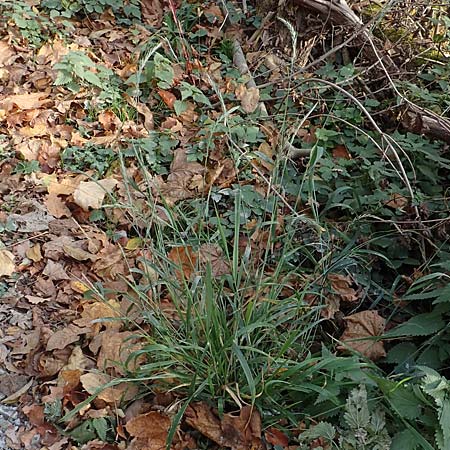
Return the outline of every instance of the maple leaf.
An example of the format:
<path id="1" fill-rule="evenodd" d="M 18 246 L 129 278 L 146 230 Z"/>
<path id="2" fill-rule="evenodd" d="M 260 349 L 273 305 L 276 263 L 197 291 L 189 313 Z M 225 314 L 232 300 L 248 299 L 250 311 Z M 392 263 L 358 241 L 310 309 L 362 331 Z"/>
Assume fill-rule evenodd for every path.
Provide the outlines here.
<path id="1" fill-rule="evenodd" d="M 385 325 L 385 319 L 380 316 L 377 311 L 373 311 L 367 310 L 345 317 L 346 323 L 346 328 L 340 339 L 345 345 L 338 346 L 340 350 L 344 350 L 348 347 L 363 354 L 366 357 L 375 361 L 387 355 L 384 349 L 383 342 L 371 339 L 372 338 L 382 335 Z"/>

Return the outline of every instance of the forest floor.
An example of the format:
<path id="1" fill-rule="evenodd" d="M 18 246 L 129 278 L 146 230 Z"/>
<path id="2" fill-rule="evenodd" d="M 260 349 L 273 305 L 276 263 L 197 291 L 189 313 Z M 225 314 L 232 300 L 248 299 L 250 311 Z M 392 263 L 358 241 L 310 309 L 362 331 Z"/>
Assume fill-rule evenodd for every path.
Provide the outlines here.
<path id="1" fill-rule="evenodd" d="M 388 5 L 375 9 L 353 1 L 352 10 L 370 30 L 359 34 L 312 11 L 302 18 L 309 26 L 295 26 L 293 11 L 286 10 L 286 21 L 271 13 L 258 15 L 248 2 L 113 1 L 107 8 L 104 1 L 4 0 L 0 7 L 0 429 L 0 448 L 112 450 L 223 448 L 237 449 L 450 449 L 449 318 L 450 314 L 449 259 L 450 13 L 445 5 L 405 3 L 407 9 Z"/>

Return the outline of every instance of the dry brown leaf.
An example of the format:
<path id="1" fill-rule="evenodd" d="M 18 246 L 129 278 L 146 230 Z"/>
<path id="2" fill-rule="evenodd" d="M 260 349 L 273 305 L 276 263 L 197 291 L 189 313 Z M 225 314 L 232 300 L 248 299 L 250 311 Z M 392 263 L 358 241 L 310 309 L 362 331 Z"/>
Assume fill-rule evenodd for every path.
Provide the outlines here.
<path id="1" fill-rule="evenodd" d="M 14 256 L 12 253 L 7 250 L 3 249 L 0 249 L 0 277 L 5 276 L 10 276 L 15 272 Z"/>
<path id="2" fill-rule="evenodd" d="M 171 425 L 171 421 L 169 417 L 164 415 L 157 411 L 151 411 L 147 413 L 137 416 L 129 420 L 126 424 L 126 429 L 131 436 L 141 439 L 147 439 L 152 442 L 148 443 L 153 446 L 150 448 L 165 448 L 168 432 Z"/>
<path id="3" fill-rule="evenodd" d="M 130 338 L 136 334 L 128 331 L 120 332 L 107 330 L 101 333 L 101 348 L 97 358 L 97 366 L 101 371 L 113 367 L 115 368 L 116 373 L 121 374 L 125 373 L 121 366 L 125 364 L 129 356 L 135 351 L 142 347 L 135 338 Z M 127 366 L 130 370 L 134 370 L 142 360 L 138 358 L 130 361 Z"/>
<path id="4" fill-rule="evenodd" d="M 57 179 L 55 175 L 51 175 L 43 179 L 43 183 L 47 186 L 47 190 L 49 194 L 57 195 L 68 195 L 72 194 L 79 185 L 82 180 L 86 179 L 86 175 L 81 175 L 73 176 L 69 175 L 59 181 Z"/>
<path id="5" fill-rule="evenodd" d="M 15 51 L 13 49 L 8 43 L 3 40 L 1 41 L 0 42 L 0 66 L 2 66 L 8 64 L 9 60 L 15 55 Z"/>
<path id="6" fill-rule="evenodd" d="M 199 175 L 203 176 L 205 174 L 206 170 L 204 166 L 196 162 L 187 162 L 186 149 L 177 149 L 174 153 L 174 158 L 171 164 L 171 171 L 166 182 L 159 182 L 159 191 L 168 205 L 173 206 L 177 201 L 195 197 L 196 192 L 190 189 L 191 184 L 194 178 Z"/>
<path id="7" fill-rule="evenodd" d="M 153 114 L 149 108 L 149 107 L 144 104 L 137 102 L 135 106 L 136 110 L 141 114 L 144 116 L 144 126 L 147 131 L 152 131 L 154 128 L 154 121 Z"/>
<path id="8" fill-rule="evenodd" d="M 240 410 L 239 415 L 230 414 L 225 414 L 221 420 L 217 417 L 206 403 L 202 402 L 197 402 L 189 406 L 186 411 L 185 419 L 188 424 L 219 445 L 223 447 L 229 447 L 235 450 L 255 450 L 263 448 L 261 440 L 261 418 L 259 412 L 250 406 L 245 406 Z"/>
<path id="9" fill-rule="evenodd" d="M 69 245 L 63 245 L 63 249 L 65 254 L 78 261 L 85 261 L 89 260 L 93 262 L 95 262 L 98 258 L 97 256 L 90 253 L 78 247 L 76 247 Z"/>
<path id="10" fill-rule="evenodd" d="M 356 290 L 351 287 L 353 281 L 351 277 L 340 274 L 329 274 L 327 277 L 331 285 L 334 294 L 337 294 L 341 300 L 348 302 L 357 302 L 359 299 Z"/>
<path id="11" fill-rule="evenodd" d="M 49 194 L 44 201 L 48 211 L 52 216 L 56 218 L 69 217 L 71 216 L 71 212 L 64 202 L 55 194 Z"/>
<path id="12" fill-rule="evenodd" d="M 228 263 L 224 258 L 222 250 L 218 245 L 214 244 L 203 244 L 199 249 L 199 261 L 202 266 L 205 266 L 208 262 L 211 266 L 213 277 L 218 277 L 230 273 L 230 268 Z"/>
<path id="13" fill-rule="evenodd" d="M 338 159 L 342 159 L 351 160 L 352 156 L 344 145 L 338 145 L 332 150 L 332 154 L 333 158 Z"/>
<path id="14" fill-rule="evenodd" d="M 138 389 L 134 384 L 128 383 L 122 383 L 103 389 L 105 385 L 114 380 L 105 374 L 89 372 L 80 376 L 80 381 L 84 389 L 91 395 L 98 393 L 97 398 L 111 404 L 119 404 L 123 401 L 128 401 L 132 399 L 137 395 Z"/>
<path id="15" fill-rule="evenodd" d="M 42 273 L 47 276 L 51 280 L 57 281 L 64 280 L 69 280 L 70 278 L 67 274 L 62 264 L 60 263 L 55 262 L 51 260 L 48 260 L 46 266 L 43 271 Z"/>
<path id="16" fill-rule="evenodd" d="M 164 14 L 163 4 L 163 0 L 141 0 L 141 13 L 144 23 L 159 28 L 162 22 Z"/>
<path id="17" fill-rule="evenodd" d="M 57 349 L 63 349 L 72 343 L 77 341 L 80 335 L 85 334 L 92 330 L 88 327 L 81 328 L 73 324 L 71 324 L 61 330 L 59 330 L 52 334 L 48 340 L 46 347 L 47 351 L 51 351 Z"/>
<path id="18" fill-rule="evenodd" d="M 105 195 L 111 193 L 118 183 L 118 181 L 112 178 L 109 178 L 97 181 L 81 182 L 75 190 L 73 194 L 74 202 L 87 212 L 90 208 L 96 209 L 100 208 L 103 202 Z"/>
<path id="19" fill-rule="evenodd" d="M 394 193 L 392 194 L 391 195 L 391 200 L 386 203 L 386 206 L 388 206 L 394 209 L 399 209 L 403 208 L 409 204 L 408 199 L 401 195 L 401 194 Z"/>
<path id="20" fill-rule="evenodd" d="M 39 243 L 37 243 L 27 250 L 26 253 L 27 258 L 28 258 L 34 262 L 38 262 L 42 260 L 42 258 L 41 247 Z"/>
<path id="21" fill-rule="evenodd" d="M 98 115 L 98 120 L 99 122 L 102 126 L 105 131 L 116 131 L 121 128 L 122 123 L 121 121 L 113 111 L 108 110 L 103 112 Z"/>
<path id="22" fill-rule="evenodd" d="M 386 356 L 383 342 L 370 339 L 374 337 L 381 336 L 384 331 L 385 323 L 385 319 L 380 316 L 377 311 L 371 311 L 367 310 L 345 317 L 346 321 L 346 328 L 340 339 L 346 345 L 341 345 L 338 349 L 343 350 L 349 347 L 374 361 Z"/>
<path id="23" fill-rule="evenodd" d="M 112 299 L 105 302 L 98 301 L 98 302 L 84 304 L 80 319 L 77 319 L 73 322 L 82 327 L 89 326 L 92 330 L 91 335 L 97 335 L 102 328 L 108 329 L 119 330 L 122 326 L 122 321 L 114 320 L 99 322 L 98 319 L 109 318 L 116 318 L 120 317 L 120 303 L 117 301 Z M 93 321 L 97 321 L 94 324 Z"/>
<path id="24" fill-rule="evenodd" d="M 174 108 L 174 104 L 176 100 L 176 96 L 171 92 L 166 90 L 158 89 L 157 91 L 159 95 L 163 101 L 169 109 L 173 109 Z"/>
<path id="25" fill-rule="evenodd" d="M 175 275 L 180 281 L 184 278 L 189 280 L 192 274 L 195 270 L 195 266 L 197 258 L 190 245 L 185 247 L 175 247 L 171 249 L 167 256 L 172 261 L 179 267 L 175 271 Z"/>
<path id="26" fill-rule="evenodd" d="M 274 446 L 287 447 L 288 447 L 289 443 L 289 439 L 288 436 L 278 429 L 274 427 L 269 427 L 265 432 L 265 438 L 267 442 Z"/>
<path id="27" fill-rule="evenodd" d="M 28 110 L 42 107 L 42 106 L 49 101 L 47 99 L 49 92 L 38 92 L 34 93 L 30 93 L 11 95 L 4 98 L 0 101 L 0 109 L 4 109 L 10 112 L 15 106 L 21 110 Z"/>
<path id="28" fill-rule="evenodd" d="M 340 301 L 338 296 L 336 295 L 328 295 L 325 299 L 325 304 L 324 306 L 321 310 L 321 316 L 329 320 L 334 318 L 335 314 L 339 311 L 340 311 Z"/>
<path id="29" fill-rule="evenodd" d="M 259 89 L 257 87 L 253 87 L 247 88 L 244 84 L 240 84 L 237 88 L 235 93 L 237 98 L 240 100 L 242 108 L 246 113 L 250 113 L 254 112 L 257 108 L 259 103 L 260 97 Z"/>
<path id="30" fill-rule="evenodd" d="M 95 273 L 104 279 L 114 279 L 120 274 L 124 275 L 127 272 L 122 251 L 119 247 L 112 245 L 107 246 L 109 247 L 104 248 L 101 252 L 97 254 L 98 259 L 97 260 L 92 268 Z"/>

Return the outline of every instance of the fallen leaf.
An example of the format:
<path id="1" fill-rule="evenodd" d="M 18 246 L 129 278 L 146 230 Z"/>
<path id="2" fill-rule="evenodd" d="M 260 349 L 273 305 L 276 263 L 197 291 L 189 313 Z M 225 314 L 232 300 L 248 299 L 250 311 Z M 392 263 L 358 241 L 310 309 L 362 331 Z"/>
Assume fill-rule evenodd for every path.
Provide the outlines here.
<path id="1" fill-rule="evenodd" d="M 66 205 L 58 195 L 51 193 L 46 198 L 43 203 L 45 204 L 49 213 L 55 218 L 70 217 L 71 213 L 69 209 Z"/>
<path id="2" fill-rule="evenodd" d="M 115 368 L 116 373 L 124 375 L 125 373 L 125 367 L 129 370 L 133 371 L 139 365 L 143 358 L 134 358 L 127 363 L 129 356 L 135 351 L 140 349 L 143 345 L 139 345 L 136 338 L 132 338 L 136 334 L 128 331 L 120 332 L 107 330 L 101 333 L 101 348 L 97 358 L 97 366 L 101 371 L 113 367 Z"/>
<path id="3" fill-rule="evenodd" d="M 103 202 L 105 195 L 111 193 L 116 185 L 118 184 L 118 181 L 112 178 L 108 178 L 98 181 L 80 182 L 79 186 L 75 190 L 73 194 L 74 202 L 87 212 L 91 208 L 96 209 L 100 208 Z"/>
<path id="4" fill-rule="evenodd" d="M 36 244 L 26 251 L 26 254 L 27 258 L 28 258 L 34 262 L 38 262 L 42 260 L 41 245 L 38 243 Z"/>
<path id="5" fill-rule="evenodd" d="M 159 28 L 162 22 L 164 14 L 163 4 L 163 0 L 141 0 L 141 10 L 142 18 L 145 23 L 154 27 Z"/>
<path id="6" fill-rule="evenodd" d="M 3 249 L 0 249 L 0 277 L 3 276 L 10 276 L 15 272 L 14 256 L 12 253 L 7 250 Z"/>
<path id="7" fill-rule="evenodd" d="M 92 330 L 88 327 L 81 328 L 73 324 L 71 324 L 63 329 L 57 331 L 51 335 L 47 342 L 46 348 L 48 352 L 57 349 L 63 349 L 72 343 L 77 341 L 80 335 L 88 333 Z"/>
<path id="8" fill-rule="evenodd" d="M 70 279 L 70 278 L 65 271 L 63 265 L 60 263 L 55 262 L 51 260 L 48 260 L 46 266 L 43 271 L 42 273 L 47 276 L 51 280 L 57 281 Z"/>
<path id="9" fill-rule="evenodd" d="M 349 347 L 374 361 L 386 356 L 383 342 L 372 339 L 370 339 L 381 335 L 384 331 L 385 323 L 385 319 L 380 316 L 377 311 L 371 311 L 367 310 L 345 317 L 346 323 L 346 328 L 340 339 L 345 345 L 338 346 L 340 350 L 345 350 Z"/>
<path id="10" fill-rule="evenodd" d="M 202 244 L 199 249 L 199 261 L 202 266 L 206 266 L 207 262 L 211 265 L 212 275 L 215 277 L 219 277 L 226 274 L 230 274 L 230 268 L 228 263 L 224 258 L 222 250 L 218 245 L 214 244 Z"/>
<path id="11" fill-rule="evenodd" d="M 176 96 L 171 92 L 166 90 L 158 89 L 157 91 L 159 95 L 163 101 L 169 109 L 174 109 L 174 104 L 176 100 Z"/>
<path id="12" fill-rule="evenodd" d="M 105 374 L 90 372 L 80 376 L 80 381 L 84 389 L 91 395 L 97 395 L 97 398 L 111 404 L 119 404 L 123 401 L 130 401 L 137 395 L 138 389 L 136 385 L 126 382 L 120 383 L 110 387 L 104 388 L 110 381 L 117 381 Z"/>
<path id="13" fill-rule="evenodd" d="M 205 402 L 198 402 L 190 405 L 187 409 L 185 415 L 186 423 L 199 431 L 204 435 L 222 447 L 229 447 L 235 450 L 255 450 L 263 448 L 261 440 L 261 418 L 259 412 L 250 406 L 244 406 L 237 415 L 230 413 L 224 415 L 221 421 L 217 416 Z"/>
<path id="14" fill-rule="evenodd" d="M 18 231 L 27 233 L 34 232 L 39 232 L 48 230 L 49 222 L 55 219 L 50 215 L 49 215 L 42 205 L 36 204 L 36 210 L 30 212 L 22 215 L 16 214 L 12 214 L 8 217 L 15 221 L 19 226 Z"/>
<path id="15" fill-rule="evenodd" d="M 78 247 L 76 247 L 69 245 L 63 245 L 63 249 L 65 254 L 78 261 L 85 261 L 89 260 L 93 262 L 94 262 L 98 259 L 97 256 L 90 253 Z"/>
<path id="16" fill-rule="evenodd" d="M 153 114 L 149 108 L 149 107 L 144 104 L 137 102 L 135 106 L 135 107 L 138 112 L 139 113 L 144 116 L 144 126 L 147 131 L 152 131 L 154 128 L 154 123 Z"/>
<path id="17" fill-rule="evenodd" d="M 385 205 L 394 209 L 400 209 L 408 205 L 408 199 L 401 195 L 401 194 L 394 193 L 392 194 L 391 195 L 391 200 L 389 200 Z"/>
<path id="18" fill-rule="evenodd" d="M 48 100 L 46 99 L 49 93 L 50 92 L 37 92 L 35 93 L 31 93 L 11 95 L 4 98 L 0 101 L 0 109 L 5 109 L 8 111 L 12 110 L 14 106 L 22 110 L 28 110 L 42 107 Z"/>
<path id="19" fill-rule="evenodd" d="M 12 47 L 2 40 L 1 42 L 0 40 L 0 66 L 7 64 L 10 59 L 15 55 L 15 52 Z"/>
<path id="20" fill-rule="evenodd" d="M 289 439 L 288 436 L 278 429 L 274 427 L 269 427 L 265 432 L 265 438 L 267 442 L 274 446 L 287 447 L 288 447 L 289 443 Z"/>
<path id="21" fill-rule="evenodd" d="M 351 277 L 340 274 L 329 274 L 327 277 L 329 281 L 333 291 L 333 293 L 338 295 L 341 300 L 351 303 L 356 302 L 360 299 L 359 298 L 355 289 L 351 287 L 353 281 Z"/>
<path id="22" fill-rule="evenodd" d="M 169 417 L 157 411 L 151 411 L 147 413 L 137 416 L 131 419 L 126 423 L 125 427 L 130 435 L 136 438 L 149 440 L 150 449 L 164 449 L 165 447 L 169 429 L 171 425 L 171 421 Z"/>
<path id="23" fill-rule="evenodd" d="M 68 195 L 72 194 L 79 185 L 81 180 L 87 178 L 83 175 L 71 176 L 67 176 L 59 181 L 58 181 L 54 175 L 53 175 L 43 179 L 43 184 L 47 186 L 47 190 L 49 194 L 60 195 Z"/>
<path id="24" fill-rule="evenodd" d="M 254 112 L 257 108 L 259 104 L 260 96 L 259 90 L 257 87 L 253 87 L 247 88 L 243 83 L 237 87 L 235 94 L 239 101 L 240 100 L 242 108 L 246 113 L 250 113 Z"/>
<path id="25" fill-rule="evenodd" d="M 176 247 L 172 248 L 168 254 L 168 258 L 175 263 L 178 268 L 175 270 L 175 274 L 179 281 L 183 280 L 183 278 L 189 280 L 191 276 L 194 271 L 197 258 L 190 245 L 185 247 Z"/>
<path id="26" fill-rule="evenodd" d="M 346 147 L 347 146 L 342 145 L 338 145 L 332 150 L 332 154 L 333 158 L 338 159 L 342 159 L 351 160 L 352 158 L 351 154 L 349 152 Z"/>
<path id="27" fill-rule="evenodd" d="M 103 112 L 98 115 L 98 120 L 99 122 L 102 126 L 105 131 L 116 131 L 121 128 L 122 123 L 120 120 L 113 111 L 108 110 Z"/>
<path id="28" fill-rule="evenodd" d="M 195 197 L 196 192 L 190 188 L 193 178 L 198 175 L 202 176 L 207 172 L 204 166 L 196 162 L 190 162 L 187 160 L 186 149 L 177 149 L 174 153 L 174 158 L 171 164 L 171 170 L 166 182 L 161 182 L 158 187 L 161 195 L 169 206 L 173 206 L 177 201 Z"/>

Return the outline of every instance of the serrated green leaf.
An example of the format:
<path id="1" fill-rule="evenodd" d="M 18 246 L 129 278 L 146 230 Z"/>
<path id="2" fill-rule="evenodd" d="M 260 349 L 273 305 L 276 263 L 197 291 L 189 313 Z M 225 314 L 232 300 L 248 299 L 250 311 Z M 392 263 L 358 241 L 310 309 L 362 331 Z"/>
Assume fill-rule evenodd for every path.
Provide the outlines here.
<path id="1" fill-rule="evenodd" d="M 386 337 L 417 336 L 426 336 L 438 332 L 446 325 L 444 320 L 442 319 L 442 315 L 435 312 L 430 313 L 418 314 L 390 331 L 384 334 L 384 337 Z"/>
<path id="2" fill-rule="evenodd" d="M 403 342 L 398 344 L 391 348 L 387 354 L 386 358 L 386 362 L 394 364 L 395 363 L 402 363 L 408 360 L 412 360 L 412 356 L 417 350 L 416 345 L 410 342 Z"/>
<path id="3" fill-rule="evenodd" d="M 101 81 L 97 75 L 89 70 L 86 70 L 83 75 L 79 77 L 91 84 L 99 88 L 102 88 L 103 85 Z"/>
<path id="4" fill-rule="evenodd" d="M 450 399 L 446 398 L 440 411 L 439 416 L 439 422 L 443 436 L 443 441 L 445 446 L 450 447 Z"/>
<path id="5" fill-rule="evenodd" d="M 368 407 L 366 386 L 362 385 L 358 388 L 356 388 L 351 391 L 346 404 L 346 411 L 344 414 L 344 419 L 349 428 L 355 430 L 359 428 L 365 429 L 368 425 L 370 420 L 370 415 Z"/>
<path id="6" fill-rule="evenodd" d="M 411 430 L 406 429 L 398 433 L 393 437 L 390 450 L 416 450 L 420 445 L 420 441 L 417 439 L 415 434 L 410 431 Z"/>
<path id="7" fill-rule="evenodd" d="M 321 438 L 325 438 L 330 442 L 335 438 L 336 430 L 334 426 L 327 422 L 319 422 L 319 423 L 306 430 L 300 434 L 299 438 L 301 442 L 305 442 L 316 439 Z"/>

